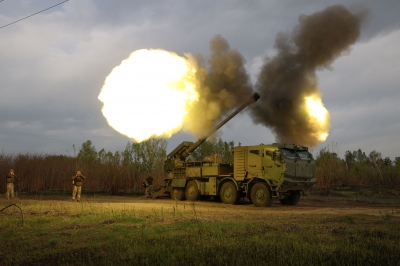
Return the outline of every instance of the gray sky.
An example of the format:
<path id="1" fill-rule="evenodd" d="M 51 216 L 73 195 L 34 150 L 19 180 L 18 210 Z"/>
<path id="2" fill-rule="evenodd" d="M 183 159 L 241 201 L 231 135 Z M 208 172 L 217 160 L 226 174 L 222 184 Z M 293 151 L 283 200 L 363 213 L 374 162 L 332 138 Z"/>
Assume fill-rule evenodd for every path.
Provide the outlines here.
<path id="1" fill-rule="evenodd" d="M 369 22 L 363 29 L 359 41 L 353 46 L 348 54 L 337 59 L 331 69 L 318 72 L 319 86 L 323 94 L 322 100 L 331 115 L 331 128 L 327 140 L 312 150 L 315 156 L 322 147 L 328 147 L 343 157 L 344 151 L 361 149 L 368 155 L 373 149 L 392 158 L 400 155 L 400 120 L 400 48 L 400 4 L 399 0 L 365 1 L 338 0 L 328 1 L 301 0 L 241 1 L 237 0 L 201 1 L 167 0 L 161 1 L 84 0 L 72 0 L 34 16 L 0 29 L 1 40 L 0 45 L 0 144 L 3 153 L 73 154 L 73 143 L 78 149 L 84 141 L 91 140 L 98 151 L 102 148 L 112 151 L 123 150 L 129 140 L 109 127 L 101 112 L 102 104 L 97 98 L 108 74 L 135 50 L 147 48 L 158 48 L 179 53 L 200 53 L 206 56 L 210 53 L 209 42 L 218 33 L 229 42 L 231 48 L 236 49 L 244 56 L 248 73 L 255 83 L 264 57 L 276 55 L 274 45 L 276 36 L 280 31 L 289 32 L 298 24 L 300 14 L 310 15 L 334 4 L 341 4 L 350 8 L 361 4 L 371 12 Z M 270 129 L 254 124 L 246 114 L 240 114 L 222 128 L 218 135 L 224 140 L 249 145 L 276 142 Z M 0 3 L 0 27 L 62 2 L 62 0 L 5 0 Z M 193 137 L 179 132 L 169 140 L 168 152 L 183 140 L 194 141 Z"/>

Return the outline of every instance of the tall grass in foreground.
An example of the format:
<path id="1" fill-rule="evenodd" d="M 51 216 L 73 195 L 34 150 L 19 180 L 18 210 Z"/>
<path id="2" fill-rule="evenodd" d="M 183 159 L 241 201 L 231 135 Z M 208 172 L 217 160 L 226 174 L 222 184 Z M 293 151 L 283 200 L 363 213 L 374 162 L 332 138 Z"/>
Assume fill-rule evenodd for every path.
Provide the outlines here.
<path id="1" fill-rule="evenodd" d="M 221 211 L 199 211 L 195 204 L 171 202 L 170 206 L 147 209 L 131 203 L 76 203 L 68 202 L 24 200 L 16 203 L 25 211 L 25 226 L 21 226 L 17 209 L 7 209 L 4 213 L 0 213 L 0 257 L 3 265 L 397 265 L 400 260 L 400 219 L 398 210 L 389 211 L 382 210 L 380 215 L 372 215 L 282 214 L 272 213 L 268 216 L 255 214 L 251 217 L 233 218 Z M 223 205 L 217 207 L 223 209 Z"/>

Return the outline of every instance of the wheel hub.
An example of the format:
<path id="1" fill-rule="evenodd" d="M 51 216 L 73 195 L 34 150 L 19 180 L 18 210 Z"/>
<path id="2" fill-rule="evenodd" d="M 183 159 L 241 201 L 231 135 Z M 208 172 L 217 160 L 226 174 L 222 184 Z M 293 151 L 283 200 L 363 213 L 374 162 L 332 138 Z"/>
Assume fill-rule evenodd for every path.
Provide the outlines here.
<path id="1" fill-rule="evenodd" d="M 190 195 L 194 195 L 195 191 L 195 188 L 192 186 L 188 188 L 188 194 Z"/>
<path id="2" fill-rule="evenodd" d="M 225 189 L 225 198 L 227 199 L 231 199 L 232 197 L 232 193 L 231 189 L 227 189 L 226 191 Z"/>
<path id="3" fill-rule="evenodd" d="M 262 200 L 266 197 L 265 196 L 264 192 L 260 189 L 261 190 L 257 190 L 256 195 L 257 200 Z"/>

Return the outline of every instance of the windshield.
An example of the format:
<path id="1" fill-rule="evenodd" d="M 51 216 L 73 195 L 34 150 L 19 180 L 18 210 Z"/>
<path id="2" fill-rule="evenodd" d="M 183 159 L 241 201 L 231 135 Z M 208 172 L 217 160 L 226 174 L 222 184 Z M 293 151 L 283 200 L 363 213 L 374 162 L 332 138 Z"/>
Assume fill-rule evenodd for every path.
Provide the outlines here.
<path id="1" fill-rule="evenodd" d="M 290 149 L 281 149 L 281 151 L 284 157 L 290 159 L 294 159 L 299 158 L 302 160 L 311 160 L 311 154 L 307 151 L 306 150 L 298 151 Z"/>
<path id="2" fill-rule="evenodd" d="M 313 157 L 312 156 L 308 151 L 302 150 L 304 151 L 297 151 L 297 153 L 302 160 L 309 160 Z"/>
<path id="3" fill-rule="evenodd" d="M 290 159 L 296 159 L 297 157 L 295 151 L 290 149 L 281 149 L 281 151 L 284 157 Z"/>

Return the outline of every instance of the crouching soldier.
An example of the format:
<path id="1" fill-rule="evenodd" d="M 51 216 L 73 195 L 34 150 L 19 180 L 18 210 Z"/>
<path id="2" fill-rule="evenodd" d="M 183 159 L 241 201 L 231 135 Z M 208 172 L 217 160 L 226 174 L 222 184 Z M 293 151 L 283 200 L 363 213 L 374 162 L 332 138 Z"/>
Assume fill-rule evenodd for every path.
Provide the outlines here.
<path id="1" fill-rule="evenodd" d="M 82 185 L 83 180 L 87 178 L 86 177 L 82 175 L 80 171 L 77 171 L 76 175 L 74 176 L 72 176 L 72 184 L 74 185 L 72 195 L 72 200 L 75 200 L 76 197 L 78 203 L 80 200 Z"/>

